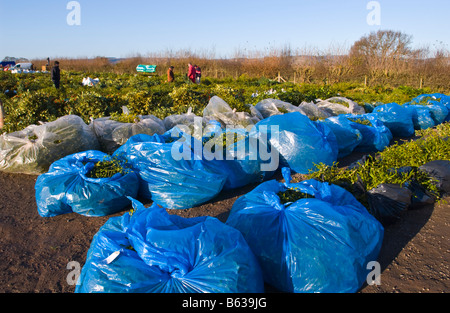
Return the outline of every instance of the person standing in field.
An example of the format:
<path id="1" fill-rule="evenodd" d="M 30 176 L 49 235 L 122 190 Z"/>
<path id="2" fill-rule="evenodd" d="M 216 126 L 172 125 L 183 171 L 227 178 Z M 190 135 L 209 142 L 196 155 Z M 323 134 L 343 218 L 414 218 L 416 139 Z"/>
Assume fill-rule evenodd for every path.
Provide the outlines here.
<path id="1" fill-rule="evenodd" d="M 167 81 L 170 82 L 174 82 L 174 73 L 173 71 L 174 67 L 172 66 L 170 66 L 167 72 Z"/>
<path id="2" fill-rule="evenodd" d="M 201 79 L 201 68 L 199 66 L 195 65 L 195 67 L 194 65 L 196 73 L 195 80 L 198 85 L 199 83 L 200 85 Z"/>
<path id="3" fill-rule="evenodd" d="M 60 85 L 60 74 L 59 61 L 56 61 L 55 60 L 54 65 L 51 71 L 51 79 L 56 89 L 59 89 Z"/>
<path id="4" fill-rule="evenodd" d="M 190 63 L 188 65 L 188 77 L 191 82 L 195 83 L 195 70 L 194 66 Z"/>

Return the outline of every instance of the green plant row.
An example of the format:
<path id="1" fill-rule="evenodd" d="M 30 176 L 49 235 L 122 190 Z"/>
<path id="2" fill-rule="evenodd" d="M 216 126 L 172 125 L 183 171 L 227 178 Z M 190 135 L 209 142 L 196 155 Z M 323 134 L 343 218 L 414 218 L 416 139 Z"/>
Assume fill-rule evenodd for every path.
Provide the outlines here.
<path id="1" fill-rule="evenodd" d="M 241 78 L 236 80 L 226 79 L 222 80 L 205 77 L 200 85 L 185 83 L 184 78 L 178 77 L 174 83 L 167 83 L 164 76 L 152 76 L 106 73 L 87 73 L 62 71 L 61 80 L 61 88 L 57 90 L 53 86 L 47 73 L 23 74 L 13 74 L 0 71 L 0 100 L 4 103 L 5 115 L 5 125 L 1 132 L 10 132 L 22 129 L 31 124 L 52 121 L 62 116 L 70 114 L 79 115 L 87 124 L 90 119 L 120 114 L 123 106 L 127 106 L 131 114 L 136 115 L 152 114 L 162 119 L 170 115 L 186 113 L 190 106 L 195 114 L 200 115 L 212 96 L 219 96 L 237 111 L 249 112 L 248 104 L 255 104 L 266 98 L 274 98 L 297 105 L 305 101 L 309 102 L 318 99 L 325 99 L 335 96 L 342 96 L 353 100 L 360 104 L 380 102 L 386 103 L 393 102 L 404 103 L 421 94 L 433 92 L 431 90 L 402 87 L 396 88 L 382 87 L 366 88 L 360 84 L 350 83 L 342 83 L 334 85 L 280 83 L 264 78 L 257 79 Z M 94 87 L 81 86 L 82 79 L 87 76 L 100 79 L 100 83 Z"/>
<path id="2" fill-rule="evenodd" d="M 416 131 L 416 136 L 420 137 L 419 139 L 400 142 L 395 143 L 384 150 L 373 155 L 369 155 L 365 161 L 359 162 L 358 166 L 346 167 L 339 167 L 338 162 L 330 166 L 320 164 L 306 176 L 306 177 L 338 185 L 353 193 L 355 183 L 362 183 L 366 190 L 370 190 L 382 184 L 395 184 L 403 186 L 408 183 L 415 181 L 420 185 L 439 201 L 441 198 L 436 183 L 432 177 L 417 168 L 431 161 L 440 160 L 450 160 L 450 145 L 448 141 L 450 137 L 450 123 L 447 122 L 426 130 Z M 360 201 L 367 206 L 363 195 L 357 195 Z M 412 170 L 402 171 L 401 169 L 409 166 Z"/>

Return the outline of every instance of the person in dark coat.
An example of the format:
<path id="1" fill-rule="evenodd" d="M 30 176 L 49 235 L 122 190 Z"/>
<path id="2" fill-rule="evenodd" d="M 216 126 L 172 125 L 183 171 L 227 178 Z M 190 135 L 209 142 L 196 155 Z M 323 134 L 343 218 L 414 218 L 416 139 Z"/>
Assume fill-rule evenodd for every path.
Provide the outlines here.
<path id="1" fill-rule="evenodd" d="M 198 84 L 200 84 L 201 80 L 201 68 L 199 66 L 195 65 L 194 68 L 195 66 L 195 74 L 196 74 L 195 78 L 195 82 Z"/>
<path id="2" fill-rule="evenodd" d="M 55 88 L 57 88 L 58 89 L 60 85 L 60 73 L 59 62 L 55 60 L 54 65 L 51 71 L 51 78 L 54 84 Z"/>
<path id="3" fill-rule="evenodd" d="M 175 68 L 172 66 L 170 66 L 167 73 L 167 81 L 169 82 L 173 82 L 174 80 L 174 74 L 173 70 Z"/>

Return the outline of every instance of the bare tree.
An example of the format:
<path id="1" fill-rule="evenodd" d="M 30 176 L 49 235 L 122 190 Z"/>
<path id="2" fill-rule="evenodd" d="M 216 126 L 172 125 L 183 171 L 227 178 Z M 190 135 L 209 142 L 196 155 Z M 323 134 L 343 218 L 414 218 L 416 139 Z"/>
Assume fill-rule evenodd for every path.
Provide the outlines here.
<path id="1" fill-rule="evenodd" d="M 403 69 L 414 53 L 413 49 L 410 47 L 412 42 L 412 36 L 401 32 L 389 30 L 379 30 L 363 37 L 354 43 L 350 50 L 350 56 L 352 59 L 353 65 L 363 67 L 366 72 L 370 73 L 372 77 L 376 77 L 380 75 L 388 76 L 392 73 L 397 73 Z"/>

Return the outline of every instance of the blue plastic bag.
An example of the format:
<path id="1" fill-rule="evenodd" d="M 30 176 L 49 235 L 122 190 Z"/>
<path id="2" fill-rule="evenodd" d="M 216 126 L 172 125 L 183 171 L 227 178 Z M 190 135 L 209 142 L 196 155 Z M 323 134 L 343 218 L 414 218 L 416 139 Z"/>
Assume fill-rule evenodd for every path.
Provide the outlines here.
<path id="1" fill-rule="evenodd" d="M 420 105 L 412 105 L 408 103 L 403 105 L 403 107 L 407 108 L 412 114 L 414 126 L 415 131 L 416 130 L 424 130 L 436 126 L 436 124 L 432 116 L 430 109 L 428 106 Z"/>
<path id="2" fill-rule="evenodd" d="M 427 106 L 429 107 L 431 111 L 431 115 L 437 126 L 438 125 L 450 119 L 448 118 L 450 110 L 445 106 L 440 104 L 435 104 Z"/>
<path id="3" fill-rule="evenodd" d="M 354 150 L 360 152 L 366 152 L 381 151 L 385 149 L 390 143 L 393 138 L 391 131 L 385 126 L 375 113 L 366 113 L 368 114 L 357 115 L 347 114 L 339 116 L 339 118 L 347 118 L 350 122 L 351 127 L 360 131 L 362 135 L 362 140 L 359 144 Z M 370 122 L 370 125 L 364 125 L 354 121 L 356 120 L 366 120 Z"/>
<path id="4" fill-rule="evenodd" d="M 350 126 L 350 122 L 349 119 L 336 117 L 330 117 L 318 122 L 327 125 L 331 129 L 335 136 L 338 147 L 338 158 L 342 158 L 351 154 L 356 147 L 360 144 L 363 139 L 361 132 L 357 129 Z"/>
<path id="5" fill-rule="evenodd" d="M 298 173 L 306 174 L 312 169 L 314 169 L 316 164 L 322 163 L 328 165 L 332 165 L 337 159 L 338 153 L 338 149 L 334 135 L 326 126 L 321 126 L 317 127 L 308 117 L 298 112 L 294 112 L 281 115 L 275 115 L 265 119 L 257 123 L 250 132 L 250 136 L 257 138 L 259 142 L 266 143 L 268 150 L 279 155 L 278 169 L 286 166 Z"/>
<path id="6" fill-rule="evenodd" d="M 383 123 L 391 132 L 393 136 L 402 137 L 409 137 L 414 135 L 415 129 L 414 131 L 413 115 L 412 111 L 396 103 L 389 103 L 375 107 L 373 111 L 377 116 Z"/>
<path id="7" fill-rule="evenodd" d="M 82 269 L 75 291 L 77 293 L 216 293 L 259 293 L 265 291 L 261 271 L 256 259 L 239 231 L 212 217 L 183 218 L 176 215 L 169 215 L 164 209 L 154 205 L 148 208 L 133 199 L 133 206 L 135 210 L 132 214 L 127 213 L 122 216 L 110 218 L 94 237 L 87 255 L 86 262 Z"/>
<path id="8" fill-rule="evenodd" d="M 247 130 L 238 128 L 226 129 L 222 129 L 219 124 L 214 127 L 210 127 L 203 135 L 203 158 L 205 166 L 213 172 L 218 173 L 227 177 L 224 185 L 223 190 L 235 189 L 252 183 L 261 182 L 272 175 L 274 171 L 264 171 L 261 161 L 258 156 L 257 143 L 252 141 Z"/>
<path id="9" fill-rule="evenodd" d="M 67 156 L 53 163 L 50 167 L 48 172 L 38 176 L 35 186 L 35 191 L 38 213 L 44 217 L 50 217 L 66 213 L 74 212 L 86 216 L 103 216 L 119 212 L 131 204 L 127 196 L 136 197 L 139 187 L 139 183 L 137 175 L 132 171 L 128 170 L 128 173 L 122 174 L 118 173 L 109 178 L 91 178 L 86 176 L 98 161 L 110 160 L 111 156 L 99 151 L 93 150 L 89 150 Z"/>
<path id="10" fill-rule="evenodd" d="M 128 161 L 139 176 L 140 182 L 139 195 L 169 209 L 187 209 L 211 200 L 222 190 L 227 177 L 222 174 L 213 172 L 206 167 L 200 154 L 195 151 L 196 146 L 201 148 L 201 142 L 182 132 L 177 126 L 162 135 L 156 134 L 152 136 L 144 135 L 136 135 L 130 138 L 123 146 L 116 150 L 115 155 L 123 155 Z"/>
<path id="11" fill-rule="evenodd" d="M 423 104 L 436 105 L 440 105 L 444 106 L 447 110 L 448 112 L 446 117 L 440 123 L 448 121 L 450 121 L 450 96 L 440 93 L 433 93 L 431 94 L 423 94 L 416 97 L 411 100 L 411 104 Z"/>
<path id="12" fill-rule="evenodd" d="M 317 129 L 322 135 L 325 140 L 329 143 L 333 156 L 336 160 L 339 154 L 339 146 L 336 135 L 335 134 L 330 126 L 322 121 L 323 120 L 316 120 L 318 121 L 313 121 L 313 123 Z"/>
<path id="13" fill-rule="evenodd" d="M 368 274 L 367 262 L 376 261 L 382 244 L 384 228 L 349 192 L 338 186 L 311 180 L 290 184 L 290 172 L 286 167 L 282 172 L 287 183 L 280 183 L 274 180 L 263 183 L 247 194 L 237 199 L 231 211 L 226 224 L 240 230 L 261 265 L 265 282 L 283 292 L 321 292 L 325 293 L 346 292 L 356 292 L 364 283 Z M 301 199 L 293 203 L 282 204 L 277 193 L 288 188 L 294 188 L 315 197 Z"/>
<path id="14" fill-rule="evenodd" d="M 417 111 L 417 124 L 419 124 L 420 129 L 424 129 L 438 125 L 444 122 L 446 119 L 449 111 L 444 105 L 437 103 L 436 104 L 422 105 L 409 105 Z M 427 120 L 431 119 L 431 121 Z"/>

